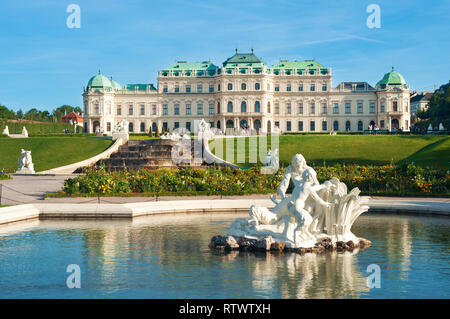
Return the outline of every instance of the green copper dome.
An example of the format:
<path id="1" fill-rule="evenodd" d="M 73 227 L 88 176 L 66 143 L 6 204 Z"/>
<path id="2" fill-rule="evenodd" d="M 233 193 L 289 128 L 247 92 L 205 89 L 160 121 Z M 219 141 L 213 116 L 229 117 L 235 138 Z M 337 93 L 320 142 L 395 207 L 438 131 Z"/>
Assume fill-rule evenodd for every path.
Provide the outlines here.
<path id="1" fill-rule="evenodd" d="M 87 86 L 89 87 L 96 88 L 111 88 L 112 86 L 110 80 L 100 73 L 100 70 L 99 73 L 91 78 L 89 81 Z"/>
<path id="2" fill-rule="evenodd" d="M 385 89 L 390 86 L 392 87 L 407 88 L 407 85 L 405 80 L 401 74 L 397 72 L 394 71 L 394 68 L 392 68 L 392 71 L 385 74 L 381 80 L 376 84 L 376 88 L 379 89 Z"/>
<path id="3" fill-rule="evenodd" d="M 122 86 L 118 83 L 112 79 L 112 78 L 111 76 L 110 83 L 111 81 L 111 86 L 116 90 L 122 90 Z"/>

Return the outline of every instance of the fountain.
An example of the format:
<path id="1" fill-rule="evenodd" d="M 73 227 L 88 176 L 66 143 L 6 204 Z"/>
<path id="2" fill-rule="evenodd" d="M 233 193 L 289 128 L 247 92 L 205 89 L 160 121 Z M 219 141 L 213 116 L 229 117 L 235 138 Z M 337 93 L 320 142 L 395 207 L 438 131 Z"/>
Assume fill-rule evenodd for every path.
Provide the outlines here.
<path id="1" fill-rule="evenodd" d="M 257 205 L 252 205 L 249 210 L 250 219 L 239 218 L 234 221 L 225 236 L 214 236 L 209 246 L 213 249 L 224 250 L 289 250 L 299 252 L 322 252 L 326 250 L 334 250 L 341 251 L 370 246 L 371 242 L 366 239 L 357 237 L 351 232 L 351 228 L 356 219 L 370 208 L 365 201 L 359 197 L 359 189 L 355 188 L 348 192 L 345 184 L 334 178 L 320 184 L 317 179 L 315 170 L 307 165 L 303 155 L 297 154 L 292 157 L 292 163 L 287 168 L 277 191 L 282 200 L 277 200 L 273 194 L 271 198 L 275 205 L 272 209 Z M 291 178 L 295 188 L 290 196 L 286 196 L 286 191 Z"/>

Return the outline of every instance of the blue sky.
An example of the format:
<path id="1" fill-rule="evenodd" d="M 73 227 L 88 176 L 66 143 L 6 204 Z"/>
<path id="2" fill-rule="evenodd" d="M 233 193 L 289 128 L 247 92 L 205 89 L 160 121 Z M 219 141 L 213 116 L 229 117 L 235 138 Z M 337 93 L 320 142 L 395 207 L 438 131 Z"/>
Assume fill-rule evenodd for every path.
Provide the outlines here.
<path id="1" fill-rule="evenodd" d="M 210 60 L 219 65 L 238 48 L 240 52 L 249 52 L 253 46 L 255 53 L 271 66 L 280 59 L 314 59 L 333 70 L 333 87 L 342 81 L 366 81 L 373 85 L 394 65 L 414 90 L 433 90 L 434 83 L 438 86 L 450 81 L 450 25 L 448 17 L 450 0 L 435 1 L 409 0 L 385 1 L 342 0 L 338 1 L 314 0 L 309 1 L 291 0 L 226 0 L 189 1 L 175 0 L 156 1 L 72 0 L 16 0 L 1 2 L 0 39 L 0 103 L 10 108 L 27 110 L 33 107 L 51 110 L 63 104 L 78 106 L 82 103 L 82 87 L 100 70 L 120 83 L 156 83 L 157 71 L 179 60 L 197 61 Z M 366 26 L 367 6 L 373 2 L 381 7 L 381 29 L 370 29 Z M 81 29 L 70 29 L 66 27 L 67 6 L 73 3 L 81 7 Z"/>

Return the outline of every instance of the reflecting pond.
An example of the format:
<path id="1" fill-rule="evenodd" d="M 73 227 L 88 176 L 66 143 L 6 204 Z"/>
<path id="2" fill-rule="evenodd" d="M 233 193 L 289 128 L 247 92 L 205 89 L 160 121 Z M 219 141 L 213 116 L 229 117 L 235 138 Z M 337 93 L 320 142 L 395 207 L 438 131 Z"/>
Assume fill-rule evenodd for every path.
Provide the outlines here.
<path id="1" fill-rule="evenodd" d="M 234 219 L 243 215 L 231 214 L 205 215 L 168 215 L 153 217 L 143 217 L 132 220 L 96 220 L 82 221 L 58 220 L 38 221 L 11 225 L 0 228 L 0 298 L 446 298 L 450 297 L 449 218 L 409 216 L 403 215 L 363 215 L 355 223 L 353 231 L 356 235 L 370 239 L 372 244 L 371 248 L 352 253 L 305 254 L 245 253 L 234 252 L 226 253 L 211 251 L 207 246 L 212 235 L 223 234 Z M 69 264 L 79 264 L 81 271 L 81 289 L 67 289 L 66 281 L 69 274 L 66 270 Z M 369 288 L 367 277 L 372 273 L 366 270 L 370 264 L 377 264 L 381 270 L 381 288 Z"/>

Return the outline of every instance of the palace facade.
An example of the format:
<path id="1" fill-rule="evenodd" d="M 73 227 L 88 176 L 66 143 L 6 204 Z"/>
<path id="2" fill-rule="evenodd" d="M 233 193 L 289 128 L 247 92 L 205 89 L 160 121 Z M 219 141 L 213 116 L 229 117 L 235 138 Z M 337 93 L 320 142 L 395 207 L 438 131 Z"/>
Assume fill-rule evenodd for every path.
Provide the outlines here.
<path id="1" fill-rule="evenodd" d="M 159 132 L 183 128 L 194 131 L 194 122 L 203 118 L 213 127 L 223 130 L 241 128 L 253 129 L 264 132 L 272 132 L 276 126 L 283 132 L 294 132 L 363 131 L 370 126 L 382 129 L 410 131 L 410 107 L 409 103 L 410 91 L 402 75 L 393 70 L 389 72 L 373 87 L 366 82 L 343 82 L 334 87 L 332 83 L 332 70 L 313 60 L 297 61 L 282 60 L 270 67 L 253 53 L 237 53 L 226 60 L 220 68 L 210 61 L 198 62 L 180 61 L 158 72 L 158 84 L 156 88 L 151 84 L 127 84 L 123 86 L 99 73 L 91 78 L 83 93 L 84 117 L 84 132 L 103 132 L 110 135 L 115 124 L 123 119 L 129 122 L 129 132 L 146 133 L 151 127 L 153 132 L 158 128 Z"/>

